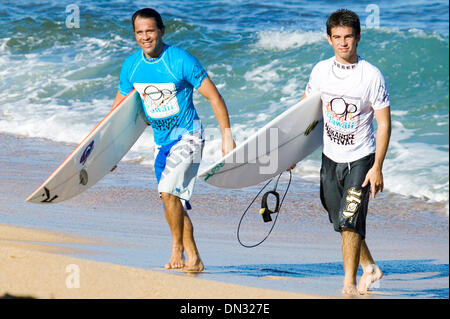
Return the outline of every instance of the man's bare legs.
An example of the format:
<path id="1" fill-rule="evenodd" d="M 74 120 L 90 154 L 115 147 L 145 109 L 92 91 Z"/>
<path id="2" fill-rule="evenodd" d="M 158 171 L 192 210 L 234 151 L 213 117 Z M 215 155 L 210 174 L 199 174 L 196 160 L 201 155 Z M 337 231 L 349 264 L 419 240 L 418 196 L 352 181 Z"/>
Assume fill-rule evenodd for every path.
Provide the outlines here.
<path id="1" fill-rule="evenodd" d="M 383 275 L 382 271 L 379 268 L 375 263 L 372 257 L 365 240 L 361 240 L 360 259 L 360 263 L 363 270 L 363 274 L 360 279 L 358 286 L 358 292 L 361 294 L 366 294 L 372 284 L 376 281 L 381 279 Z"/>
<path id="2" fill-rule="evenodd" d="M 382 272 L 375 263 L 366 244 L 365 240 L 362 240 L 360 235 L 353 230 L 347 228 L 342 230 L 342 249 L 345 275 L 344 280 L 344 286 L 342 290 L 343 294 L 347 295 L 366 294 L 371 284 L 382 278 Z M 363 270 L 363 274 L 358 285 L 358 289 L 356 286 L 356 279 L 358 267 L 360 263 Z"/>
<path id="3" fill-rule="evenodd" d="M 357 295 L 356 280 L 356 276 L 359 264 L 360 257 L 361 239 L 360 235 L 356 232 L 352 230 L 348 229 L 343 229 L 341 234 L 342 236 L 342 249 L 344 269 L 345 274 L 344 281 L 344 286 L 341 292 L 346 295 Z"/>
<path id="4" fill-rule="evenodd" d="M 165 193 L 161 193 L 161 197 L 165 207 L 165 215 L 171 231 L 172 237 L 172 254 L 170 260 L 164 267 L 168 269 L 181 269 L 185 271 L 203 271 L 204 267 L 199 255 L 193 234 L 193 225 L 188 215 L 185 211 L 179 198 L 171 194 Z M 183 253 L 185 251 L 187 255 L 187 261 L 184 260 Z"/>

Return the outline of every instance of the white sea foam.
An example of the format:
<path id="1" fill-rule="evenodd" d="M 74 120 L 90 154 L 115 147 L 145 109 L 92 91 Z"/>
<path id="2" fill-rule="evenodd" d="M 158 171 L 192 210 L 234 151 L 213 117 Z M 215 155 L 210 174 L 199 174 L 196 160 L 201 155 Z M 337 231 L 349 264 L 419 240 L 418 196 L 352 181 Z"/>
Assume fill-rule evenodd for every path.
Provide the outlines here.
<path id="1" fill-rule="evenodd" d="M 443 156 L 448 155 L 441 151 L 422 143 L 418 144 L 413 144 L 405 146 L 402 152 L 397 151 L 397 157 L 391 161 L 387 160 L 384 165 L 385 185 L 386 190 L 407 196 L 411 196 L 441 202 L 441 201 L 448 202 L 449 198 L 449 183 L 443 172 L 448 171 L 448 160 L 442 159 Z"/>
<path id="2" fill-rule="evenodd" d="M 376 28 L 372 28 L 362 27 L 363 34 L 367 30 L 373 30 L 384 33 L 395 35 L 405 38 L 409 38 L 411 37 L 415 38 L 430 39 L 436 39 L 443 42 L 446 41 L 443 36 L 435 32 L 425 31 L 418 28 L 412 28 L 405 30 L 398 27 L 391 27 L 381 26 Z M 384 45 L 390 42 L 386 41 L 381 44 Z"/>
<path id="3" fill-rule="evenodd" d="M 316 183 L 318 186 L 320 179 L 320 168 L 321 164 L 319 160 L 317 159 L 312 159 L 312 155 L 308 157 L 304 160 L 298 163 L 297 163 L 296 167 L 291 171 L 295 174 L 302 177 L 303 179 Z"/>
<path id="4" fill-rule="evenodd" d="M 258 38 L 254 48 L 260 49 L 278 51 L 282 51 L 290 49 L 302 47 L 303 46 L 321 42 L 326 41 L 326 36 L 324 32 L 318 31 L 285 31 L 270 30 L 266 31 L 262 31 L 257 34 Z"/>
<path id="5" fill-rule="evenodd" d="M 7 50 L 7 42 L 12 38 L 8 38 L 8 37 L 6 38 L 1 38 L 0 41 L 0 52 L 3 54 L 1 55 L 6 54 L 10 54 L 9 50 Z"/>
<path id="6" fill-rule="evenodd" d="M 414 134 L 413 130 L 406 129 L 400 121 L 393 121 L 393 132 L 387 157 L 384 164 L 383 170 L 386 190 L 408 196 L 412 196 L 437 201 L 444 201 L 448 202 L 449 198 L 448 165 L 449 167 L 448 151 L 443 151 L 437 146 L 432 144 L 405 142 L 405 140 L 410 139 Z"/>
<path id="7" fill-rule="evenodd" d="M 276 81 L 280 79 L 278 72 L 281 71 L 279 65 L 279 60 L 276 59 L 267 64 L 259 66 L 249 71 L 244 74 L 244 79 L 248 82 L 250 82 L 257 86 L 260 89 L 264 91 L 269 91 L 273 89 Z"/>
<path id="8" fill-rule="evenodd" d="M 95 126 L 101 119 L 101 113 L 97 111 L 95 105 L 99 109 L 105 109 L 104 105 L 111 105 L 111 100 L 95 100 L 91 103 L 78 103 L 79 109 L 71 109 L 67 106 L 51 104 L 42 112 L 34 112 L 43 107 L 43 105 L 29 104 L 22 105 L 21 112 L 14 111 L 20 106 L 19 103 L 10 105 L 4 108 L 5 118 L 0 118 L 0 123 L 1 131 L 29 137 L 34 137 L 45 138 L 60 142 L 79 143 Z M 80 111 L 84 109 L 84 112 Z"/>
<path id="9" fill-rule="evenodd" d="M 394 116 L 399 116 L 397 117 L 406 116 L 408 113 L 408 111 L 396 110 L 391 110 L 391 115 Z"/>
<path id="10" fill-rule="evenodd" d="M 435 32 L 426 32 L 420 29 L 414 28 L 412 28 L 407 31 L 407 32 L 413 36 L 415 38 L 435 39 L 436 39 L 440 41 L 445 41 L 445 39 L 440 35 Z"/>

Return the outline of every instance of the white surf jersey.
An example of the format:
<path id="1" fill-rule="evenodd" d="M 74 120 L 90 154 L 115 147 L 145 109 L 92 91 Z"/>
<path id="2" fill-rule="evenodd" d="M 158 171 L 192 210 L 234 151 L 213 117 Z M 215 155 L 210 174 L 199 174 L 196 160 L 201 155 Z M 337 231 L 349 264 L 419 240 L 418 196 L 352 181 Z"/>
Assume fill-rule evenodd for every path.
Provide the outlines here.
<path id="1" fill-rule="evenodd" d="M 321 93 L 323 116 L 324 120 L 323 153 L 332 160 L 339 163 L 351 162 L 375 152 L 375 139 L 373 125 L 374 111 L 390 106 L 389 94 L 383 74 L 376 67 L 359 57 L 357 63 L 349 65 L 338 63 L 333 57 L 316 64 L 311 73 L 305 92 L 306 97 L 316 91 Z"/>

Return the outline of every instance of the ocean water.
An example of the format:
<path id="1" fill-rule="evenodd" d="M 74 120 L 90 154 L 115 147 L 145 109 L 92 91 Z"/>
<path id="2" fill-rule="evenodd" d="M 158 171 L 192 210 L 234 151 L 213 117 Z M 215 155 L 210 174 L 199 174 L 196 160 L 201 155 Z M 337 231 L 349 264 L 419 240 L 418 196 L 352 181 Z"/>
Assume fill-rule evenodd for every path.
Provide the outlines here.
<path id="1" fill-rule="evenodd" d="M 386 78 L 391 96 L 393 129 L 391 141 L 384 168 L 385 191 L 431 202 L 446 203 L 448 214 L 449 188 L 449 10 L 448 1 L 334 1 L 191 1 L 152 1 L 151 5 L 161 13 L 166 25 L 165 42 L 186 49 L 200 60 L 224 97 L 230 112 L 233 134 L 238 144 L 297 101 L 303 94 L 310 72 L 315 63 L 333 55 L 325 37 L 325 22 L 329 13 L 341 7 L 352 9 L 361 16 L 362 38 L 358 51 L 360 55 L 381 69 Z M 0 1 L 0 132 L 18 135 L 25 138 L 43 138 L 65 143 L 79 143 L 108 112 L 116 92 L 121 63 L 138 48 L 133 36 L 130 18 L 135 10 L 150 5 L 148 1 L 52 1 Z M 196 92 L 194 100 L 206 130 L 207 141 L 204 153 L 203 168 L 220 157 L 220 136 L 216 121 L 208 102 Z M 150 127 L 125 158 L 150 167 L 153 163 L 153 140 Z M 297 166 L 293 173 L 317 185 L 320 165 L 320 149 Z"/>

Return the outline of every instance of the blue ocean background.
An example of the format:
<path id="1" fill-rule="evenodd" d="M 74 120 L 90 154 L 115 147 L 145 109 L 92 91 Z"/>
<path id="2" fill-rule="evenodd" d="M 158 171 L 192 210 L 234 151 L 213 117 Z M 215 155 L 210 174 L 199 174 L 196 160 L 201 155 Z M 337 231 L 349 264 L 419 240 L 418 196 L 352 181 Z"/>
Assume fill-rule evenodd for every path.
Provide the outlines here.
<path id="1" fill-rule="evenodd" d="M 384 168 L 385 192 L 431 202 L 445 203 L 448 215 L 449 184 L 449 1 L 402 0 L 398 1 L 257 1 L 253 0 L 231 1 L 53 1 L 0 1 L 0 132 L 27 138 L 42 138 L 63 143 L 79 143 L 108 112 L 116 92 L 121 63 L 138 48 L 134 40 L 130 19 L 133 11 L 150 5 L 161 13 L 166 25 L 165 42 L 185 49 L 198 58 L 224 97 L 230 113 L 234 137 L 239 144 L 270 120 L 298 101 L 303 94 L 311 69 L 318 61 L 331 57 L 333 53 L 326 40 L 325 21 L 330 12 L 342 7 L 354 10 L 361 17 L 362 35 L 358 53 L 384 73 L 390 90 L 393 129 L 391 142 Z M 194 99 L 207 133 L 203 167 L 220 157 L 220 136 L 216 121 L 208 102 L 196 92 Z M 154 142 L 149 128 L 125 159 L 152 167 Z M 320 149 L 297 166 L 293 174 L 318 185 L 320 162 Z M 379 24 L 373 17 L 379 12 Z"/>

